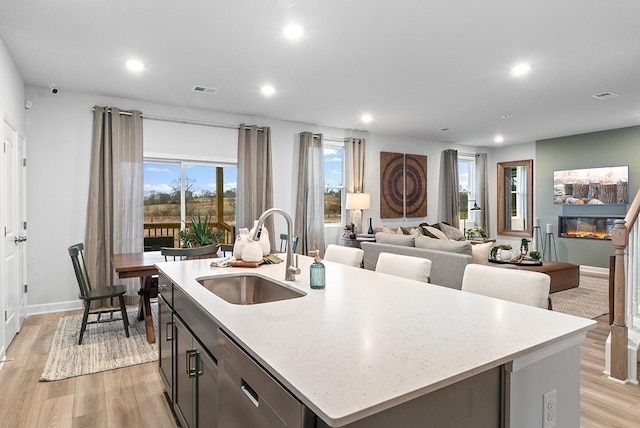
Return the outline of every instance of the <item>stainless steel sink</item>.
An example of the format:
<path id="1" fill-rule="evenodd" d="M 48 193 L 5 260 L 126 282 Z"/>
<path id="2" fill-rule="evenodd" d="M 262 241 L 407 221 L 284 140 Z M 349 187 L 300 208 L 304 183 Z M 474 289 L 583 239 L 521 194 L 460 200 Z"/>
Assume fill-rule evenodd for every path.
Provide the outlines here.
<path id="1" fill-rule="evenodd" d="M 288 287 L 266 278 L 260 276 L 249 274 L 243 274 L 241 275 L 208 277 L 196 279 L 197 281 L 210 291 L 226 301 L 233 304 L 244 305 L 249 305 L 290 299 L 304 296 L 306 293 Z"/>

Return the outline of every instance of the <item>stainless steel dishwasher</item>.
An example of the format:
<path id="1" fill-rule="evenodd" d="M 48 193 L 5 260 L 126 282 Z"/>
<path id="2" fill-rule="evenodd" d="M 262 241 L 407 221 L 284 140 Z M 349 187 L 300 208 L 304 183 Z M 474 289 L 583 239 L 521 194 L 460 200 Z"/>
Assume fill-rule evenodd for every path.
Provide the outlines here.
<path id="1" fill-rule="evenodd" d="M 219 349 L 220 353 L 218 379 L 218 427 L 226 428 L 250 427 L 254 428 L 265 427 L 298 427 L 305 428 L 315 426 L 315 415 L 257 363 L 227 335 L 219 329 Z"/>

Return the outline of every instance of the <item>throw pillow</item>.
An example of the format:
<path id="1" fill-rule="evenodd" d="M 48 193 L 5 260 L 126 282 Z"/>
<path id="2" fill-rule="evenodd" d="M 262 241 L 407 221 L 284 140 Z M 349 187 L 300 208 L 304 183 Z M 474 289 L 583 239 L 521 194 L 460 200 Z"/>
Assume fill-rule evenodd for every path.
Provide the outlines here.
<path id="1" fill-rule="evenodd" d="M 410 235 L 412 229 L 405 227 L 400 227 L 399 229 L 401 230 L 403 234 L 408 235 Z"/>
<path id="2" fill-rule="evenodd" d="M 414 236 L 420 236 L 421 234 L 421 233 L 418 228 L 413 228 L 409 230 L 409 235 Z"/>
<path id="3" fill-rule="evenodd" d="M 428 233 L 427 237 L 428 236 L 429 236 L 433 238 L 445 240 L 449 240 L 449 239 L 445 233 L 438 229 L 431 226 L 426 226 L 425 228 Z"/>
<path id="4" fill-rule="evenodd" d="M 398 228 L 395 234 L 402 235 L 408 235 L 408 229 L 405 233 L 405 228 L 399 227 Z"/>
<path id="5" fill-rule="evenodd" d="M 384 233 L 391 234 L 395 234 L 396 232 L 391 230 L 391 229 L 387 228 L 389 227 L 384 226 L 382 229 L 383 234 Z"/>
<path id="6" fill-rule="evenodd" d="M 471 255 L 472 255 L 472 246 L 470 242 L 466 241 L 458 241 L 448 240 L 444 241 L 439 239 L 430 238 L 424 236 L 415 237 L 415 247 L 420 248 L 429 249 Z"/>
<path id="7" fill-rule="evenodd" d="M 386 233 L 376 233 L 376 242 L 378 243 L 414 247 L 414 236 L 408 235 L 401 235 Z"/>
<path id="8" fill-rule="evenodd" d="M 440 230 L 451 240 L 462 241 L 466 240 L 465 239 L 463 232 L 456 228 L 441 222 L 439 225 L 440 225 Z"/>
<path id="9" fill-rule="evenodd" d="M 490 253 L 493 246 L 493 242 L 489 242 L 485 243 L 477 244 L 471 246 L 472 252 L 472 262 L 474 263 L 487 265 Z"/>

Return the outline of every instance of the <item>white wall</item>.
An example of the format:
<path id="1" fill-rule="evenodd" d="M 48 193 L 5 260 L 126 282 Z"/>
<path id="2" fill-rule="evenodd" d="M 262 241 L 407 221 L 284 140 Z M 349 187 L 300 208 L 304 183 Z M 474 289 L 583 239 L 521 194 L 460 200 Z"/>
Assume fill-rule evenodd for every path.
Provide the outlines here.
<path id="1" fill-rule="evenodd" d="M 21 133 L 24 133 L 24 83 L 2 39 L 0 37 L 0 114 L 4 114 L 13 127 Z"/>

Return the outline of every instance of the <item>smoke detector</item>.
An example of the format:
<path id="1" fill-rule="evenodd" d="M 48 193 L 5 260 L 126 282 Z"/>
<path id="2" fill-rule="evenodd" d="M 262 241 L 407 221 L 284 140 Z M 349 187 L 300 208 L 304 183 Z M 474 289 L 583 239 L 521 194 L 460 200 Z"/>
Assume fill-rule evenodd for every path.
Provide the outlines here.
<path id="1" fill-rule="evenodd" d="M 603 100 L 613 98 L 618 96 L 620 95 L 610 92 L 604 92 L 600 93 L 592 95 L 592 97 L 598 99 Z"/>
<path id="2" fill-rule="evenodd" d="M 213 88 L 202 86 L 194 86 L 193 89 L 194 92 L 205 93 L 210 94 L 214 94 L 218 92 L 219 91 L 217 88 Z"/>

